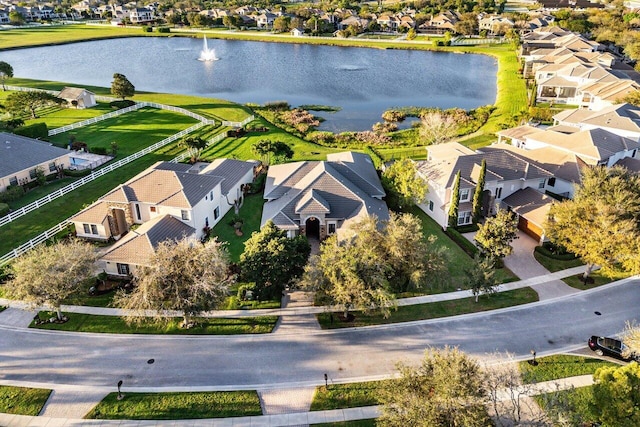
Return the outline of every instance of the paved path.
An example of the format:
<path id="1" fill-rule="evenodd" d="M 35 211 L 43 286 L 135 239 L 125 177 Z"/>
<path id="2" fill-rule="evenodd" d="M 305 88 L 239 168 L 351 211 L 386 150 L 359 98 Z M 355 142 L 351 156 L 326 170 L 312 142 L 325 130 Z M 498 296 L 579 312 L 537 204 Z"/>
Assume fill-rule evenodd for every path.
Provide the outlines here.
<path id="1" fill-rule="evenodd" d="M 37 426 L 56 427 L 80 425 L 121 426 L 163 426 L 190 427 L 200 425 L 205 425 L 217 427 L 265 427 L 307 425 L 321 423 L 331 423 L 354 420 L 378 418 L 381 407 L 375 406 L 366 407 L 312 412 L 307 411 L 247 417 L 226 418 L 195 420 L 141 421 L 119 420 L 89 420 L 66 418 L 59 418 L 44 416 L 37 417 L 0 414 L 0 425 L 9 427 L 20 426 Z M 587 386 L 593 384 L 591 374 L 541 383 L 533 387 L 529 395 L 533 395 L 553 391 Z M 505 400 L 509 398 L 506 392 L 500 396 Z"/>
<path id="2" fill-rule="evenodd" d="M 48 399 L 40 414 L 42 416 L 53 418 L 82 418 L 98 403 L 108 394 L 102 388 L 90 388 L 79 390 L 80 389 L 59 388 L 61 389 L 54 389 Z"/>

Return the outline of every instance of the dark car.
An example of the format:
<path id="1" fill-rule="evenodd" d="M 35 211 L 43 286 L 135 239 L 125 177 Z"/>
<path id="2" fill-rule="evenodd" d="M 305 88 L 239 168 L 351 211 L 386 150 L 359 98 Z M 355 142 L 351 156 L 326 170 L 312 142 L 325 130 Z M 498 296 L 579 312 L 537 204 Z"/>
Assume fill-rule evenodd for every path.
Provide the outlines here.
<path id="1" fill-rule="evenodd" d="M 627 353 L 627 347 L 620 340 L 613 338 L 593 336 L 588 340 L 588 345 L 590 349 L 600 356 L 605 355 L 617 358 L 625 361 L 640 360 L 640 356 L 634 353 Z"/>

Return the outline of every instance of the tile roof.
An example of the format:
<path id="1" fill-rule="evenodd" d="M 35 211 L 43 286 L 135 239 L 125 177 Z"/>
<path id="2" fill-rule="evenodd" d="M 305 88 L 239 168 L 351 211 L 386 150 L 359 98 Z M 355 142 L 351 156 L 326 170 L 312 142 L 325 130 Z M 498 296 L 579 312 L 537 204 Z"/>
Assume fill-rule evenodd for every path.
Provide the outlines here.
<path id="1" fill-rule="evenodd" d="M 102 257 L 103 260 L 138 265 L 146 265 L 160 243 L 167 240 L 177 240 L 189 237 L 195 234 L 195 229 L 185 224 L 181 221 L 170 215 L 164 215 L 153 219 L 143 224 L 136 229 L 130 231 L 110 248 Z"/>
<path id="2" fill-rule="evenodd" d="M 503 199 L 503 203 L 510 207 L 514 212 L 542 228 L 547 218 L 550 206 L 554 203 L 554 199 L 530 187 L 526 187 L 517 191 Z"/>
<path id="3" fill-rule="evenodd" d="M 98 201 L 76 214 L 70 219 L 75 222 L 80 222 L 92 224 L 102 224 L 107 217 L 108 209 L 108 204 L 104 201 Z"/>
<path id="4" fill-rule="evenodd" d="M 554 119 L 561 122 L 577 124 L 586 124 L 604 128 L 625 130 L 635 132 L 640 132 L 640 108 L 627 103 L 623 103 L 610 106 L 598 111 L 594 111 L 581 109 L 564 111 L 555 115 Z"/>
<path id="5" fill-rule="evenodd" d="M 71 153 L 71 151 L 54 146 L 48 143 L 25 137 L 4 132 L 0 132 L 0 177 L 5 177 L 13 175 L 23 170 L 33 168 L 43 163 L 52 162 L 62 157 Z"/>

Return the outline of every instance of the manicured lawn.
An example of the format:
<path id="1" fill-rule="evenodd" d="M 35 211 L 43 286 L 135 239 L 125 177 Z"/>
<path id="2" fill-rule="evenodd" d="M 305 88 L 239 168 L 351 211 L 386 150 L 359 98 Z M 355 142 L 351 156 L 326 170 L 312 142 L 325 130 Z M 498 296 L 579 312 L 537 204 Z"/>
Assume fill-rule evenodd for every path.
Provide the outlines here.
<path id="1" fill-rule="evenodd" d="M 54 129 L 77 122 L 85 120 L 115 111 L 115 109 L 111 108 L 108 103 L 100 103 L 93 107 L 84 109 L 66 108 L 59 108 L 59 107 L 45 109 L 46 113 L 36 119 L 24 119 L 27 125 L 38 122 L 45 122 L 50 130 Z"/>
<path id="2" fill-rule="evenodd" d="M 564 270 L 570 268 L 576 267 L 584 264 L 580 258 L 569 260 L 560 260 L 549 257 L 537 251 L 534 251 L 534 256 L 536 260 L 548 270 L 551 272 L 555 272 Z"/>
<path id="3" fill-rule="evenodd" d="M 538 365 L 534 366 L 527 361 L 523 361 L 519 362 L 519 368 L 521 372 L 523 382 L 528 383 L 536 383 L 577 376 L 592 374 L 600 367 L 618 366 L 614 363 L 594 358 L 561 354 L 537 358 Z"/>
<path id="4" fill-rule="evenodd" d="M 615 272 L 612 277 L 605 276 L 602 272 L 598 271 L 594 271 L 590 276 L 594 281 L 593 283 L 589 283 L 585 285 L 581 274 L 569 277 L 562 279 L 565 283 L 572 287 L 577 289 L 584 290 L 590 289 L 604 285 L 630 276 L 630 274 L 621 272 Z"/>
<path id="5" fill-rule="evenodd" d="M 232 262 L 238 262 L 242 253 L 244 252 L 244 242 L 251 237 L 252 232 L 259 230 L 264 201 L 262 192 L 246 196 L 244 203 L 240 210 L 239 215 L 243 220 L 242 232 L 243 236 L 237 236 L 233 227 L 229 224 L 235 215 L 233 208 L 213 227 L 211 235 L 218 237 L 219 241 L 228 243 L 228 248 Z"/>
<path id="6" fill-rule="evenodd" d="M 39 414 L 50 395 L 51 389 L 45 389 L 29 388 L 9 386 L 0 386 L 0 413 L 36 416 Z"/>
<path id="7" fill-rule="evenodd" d="M 428 152 L 428 147 L 398 147 L 396 148 L 381 148 L 376 150 L 382 158 L 386 161 L 403 158 L 410 158 L 416 160 L 426 160 Z"/>
<path id="8" fill-rule="evenodd" d="M 85 185 L 80 189 L 67 194 L 51 202 L 45 207 L 32 212 L 15 220 L 8 226 L 0 227 L 0 254 L 4 254 L 57 224 L 61 221 L 73 215 L 118 185 L 124 182 L 159 160 L 170 160 L 183 150 L 176 142 L 168 145 L 158 151 L 147 155 L 120 168 L 112 173 L 107 174 Z"/>
<path id="9" fill-rule="evenodd" d="M 122 158 L 141 150 L 197 123 L 195 119 L 175 112 L 150 108 L 142 108 L 142 109 L 134 111 L 48 138 L 58 146 L 65 147 L 69 144 L 70 137 L 75 136 L 76 141 L 81 141 L 87 143 L 90 150 L 97 147 L 105 148 L 110 153 L 110 144 L 115 141 L 118 145 L 117 158 Z"/>
<path id="10" fill-rule="evenodd" d="M 590 404 L 592 397 L 592 386 L 578 388 L 572 389 L 540 395 L 533 396 L 535 401 L 543 410 L 554 409 L 547 406 L 551 402 L 562 402 L 568 409 L 567 415 L 571 417 L 578 417 L 580 421 L 577 423 L 567 425 L 576 425 L 587 426 L 598 425 L 591 422 L 597 419 L 591 415 Z"/>
<path id="11" fill-rule="evenodd" d="M 388 381 L 371 381 L 369 382 L 364 382 L 341 384 L 332 384 L 327 388 L 324 386 L 317 387 L 311 405 L 311 411 L 317 411 L 339 409 L 368 406 L 379 405 L 378 392 L 388 385 Z"/>
<path id="12" fill-rule="evenodd" d="M 252 132 L 242 137 L 236 138 L 228 138 L 210 147 L 203 151 L 202 156 L 203 160 L 211 160 L 222 157 L 233 157 L 241 160 L 256 159 L 256 155 L 252 150 L 252 145 L 261 140 L 283 141 L 293 149 L 294 153 L 292 161 L 307 160 L 325 160 L 327 153 L 345 151 L 346 149 L 329 148 L 309 142 L 290 134 L 283 130 L 269 123 L 261 117 L 257 117 L 250 125 L 260 127 L 262 126 L 270 128 L 270 132 Z"/>
<path id="13" fill-rule="evenodd" d="M 498 293 L 490 296 L 485 295 L 480 297 L 476 304 L 474 297 L 448 301 L 432 303 L 398 307 L 397 311 L 392 311 L 390 317 L 385 319 L 380 313 L 376 312 L 365 314 L 361 312 L 355 312 L 355 320 L 351 322 L 342 322 L 338 320 L 338 313 L 334 313 L 332 323 L 330 313 L 322 313 L 317 315 L 320 324 L 323 329 L 331 329 L 397 323 L 438 318 L 485 311 L 525 304 L 538 301 L 537 293 L 532 289 L 528 287 L 520 289 Z"/>
<path id="14" fill-rule="evenodd" d="M 87 419 L 164 420 L 216 418 L 262 415 L 259 399 L 256 391 L 231 391 L 229 392 L 159 393 L 125 393 L 122 400 L 117 400 L 117 393 L 110 393 L 84 417 Z"/>
<path id="15" fill-rule="evenodd" d="M 57 190 L 70 184 L 79 178 L 66 177 L 49 182 L 44 185 L 30 190 L 17 200 L 8 202 L 8 203 L 13 210 L 18 209 L 35 201 Z"/>
<path id="16" fill-rule="evenodd" d="M 128 325 L 122 318 L 115 316 L 90 315 L 77 313 L 65 313 L 70 319 L 64 324 L 47 323 L 37 326 L 33 324 L 29 327 L 40 329 L 81 332 L 129 334 L 154 334 L 177 335 L 223 335 L 246 334 L 262 334 L 271 332 L 277 320 L 277 316 L 264 316 L 252 318 L 225 319 L 221 318 L 200 318 L 195 320 L 198 326 L 188 329 L 180 328 L 181 318 L 172 319 L 166 324 L 157 324 L 151 323 L 138 326 Z M 41 319 L 47 319 L 55 315 L 50 312 L 40 312 Z"/>

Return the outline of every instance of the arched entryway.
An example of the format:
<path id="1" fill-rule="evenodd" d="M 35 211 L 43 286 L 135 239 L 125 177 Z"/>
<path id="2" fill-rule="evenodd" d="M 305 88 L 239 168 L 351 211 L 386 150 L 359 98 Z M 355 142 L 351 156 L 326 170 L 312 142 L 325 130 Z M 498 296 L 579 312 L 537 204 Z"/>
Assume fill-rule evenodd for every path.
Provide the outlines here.
<path id="1" fill-rule="evenodd" d="M 313 217 L 309 217 L 305 223 L 305 233 L 307 238 L 311 238 L 320 239 L 320 222 L 317 218 Z"/>

